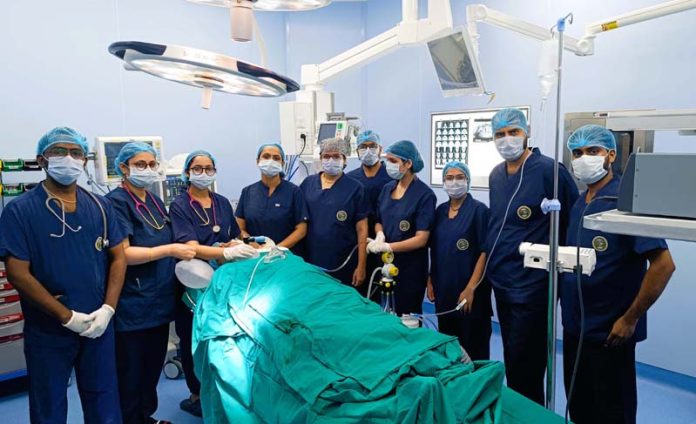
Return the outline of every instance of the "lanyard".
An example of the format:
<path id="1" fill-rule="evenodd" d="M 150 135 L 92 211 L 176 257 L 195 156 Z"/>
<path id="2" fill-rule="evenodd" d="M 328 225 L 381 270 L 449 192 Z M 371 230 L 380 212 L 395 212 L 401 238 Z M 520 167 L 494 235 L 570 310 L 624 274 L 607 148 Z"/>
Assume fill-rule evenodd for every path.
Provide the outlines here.
<path id="1" fill-rule="evenodd" d="M 159 205 L 148 191 L 146 189 L 146 197 L 149 196 L 155 205 L 163 219 L 163 224 L 158 223 L 156 219 L 146 204 L 136 197 L 124 183 L 121 187 L 129 194 L 135 205 L 136 210 L 146 224 L 157 230 L 163 229 L 167 220 L 166 214 L 162 210 Z M 149 216 L 149 218 L 143 213 L 142 208 L 146 211 Z"/>
<path id="2" fill-rule="evenodd" d="M 187 192 L 189 199 L 189 207 L 193 210 L 200 220 L 202 222 L 201 226 L 207 226 L 211 224 L 210 216 L 208 214 L 206 210 L 201 203 L 196 200 L 191 196 L 190 192 Z M 216 214 L 215 203 L 214 196 L 209 194 L 211 200 L 212 218 L 212 224 L 213 222 L 212 231 L 215 233 L 220 233 L 221 228 L 218 224 Z M 205 217 L 199 213 L 194 204 L 197 203 L 205 216 Z"/>

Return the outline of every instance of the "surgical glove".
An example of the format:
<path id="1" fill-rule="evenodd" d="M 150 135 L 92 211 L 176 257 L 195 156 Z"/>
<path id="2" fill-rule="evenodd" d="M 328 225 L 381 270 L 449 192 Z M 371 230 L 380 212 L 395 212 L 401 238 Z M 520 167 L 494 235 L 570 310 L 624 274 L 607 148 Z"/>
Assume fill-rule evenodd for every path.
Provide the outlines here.
<path id="1" fill-rule="evenodd" d="M 387 240 L 383 231 L 379 231 L 376 235 L 376 236 L 374 241 L 381 242 L 379 243 L 383 243 Z"/>
<path id="2" fill-rule="evenodd" d="M 87 330 L 90 326 L 93 320 L 89 315 L 71 310 L 72 314 L 70 320 L 66 323 L 61 325 L 66 328 L 76 333 L 81 333 Z"/>
<path id="3" fill-rule="evenodd" d="M 104 303 L 100 308 L 88 315 L 93 320 L 88 329 L 80 334 L 80 336 L 87 337 L 93 339 L 97 338 L 103 335 L 108 326 L 109 323 L 115 312 L 114 308 Z"/>
<path id="4" fill-rule="evenodd" d="M 229 247 L 224 248 L 223 253 L 224 258 L 228 261 L 255 258 L 259 256 L 258 251 L 252 247 L 248 245 L 242 243 L 237 245 Z"/>
<path id="5" fill-rule="evenodd" d="M 367 249 L 369 253 L 377 254 L 385 252 L 392 252 L 392 247 L 387 243 L 376 239 L 367 244 Z"/>

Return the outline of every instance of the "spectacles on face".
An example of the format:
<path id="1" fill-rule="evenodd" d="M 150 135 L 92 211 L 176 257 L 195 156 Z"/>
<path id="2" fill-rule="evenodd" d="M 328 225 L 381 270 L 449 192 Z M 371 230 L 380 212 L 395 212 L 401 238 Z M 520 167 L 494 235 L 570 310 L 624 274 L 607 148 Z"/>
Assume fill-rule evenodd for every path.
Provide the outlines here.
<path id="1" fill-rule="evenodd" d="M 69 154 L 73 159 L 79 160 L 83 160 L 85 157 L 85 152 L 79 148 L 75 148 L 71 149 L 60 147 L 53 147 L 46 151 L 43 156 L 47 158 L 58 157 L 64 157 Z"/>
<path id="2" fill-rule="evenodd" d="M 160 164 L 156 161 L 152 161 L 148 162 L 143 160 L 144 161 L 138 161 L 134 163 L 133 163 L 129 165 L 140 171 L 143 171 L 149 167 L 151 170 L 156 171 L 158 170 Z"/>
<path id="3" fill-rule="evenodd" d="M 464 174 L 458 174 L 456 175 L 446 175 L 445 177 L 445 181 L 451 182 L 454 181 L 466 181 L 466 175 Z"/>
<path id="4" fill-rule="evenodd" d="M 379 151 L 379 147 L 373 146 L 362 146 L 358 148 L 358 153 L 362 155 L 366 154 L 369 150 L 372 153 L 377 154 Z"/>
<path id="5" fill-rule="evenodd" d="M 195 175 L 201 175 L 204 171 L 208 176 L 212 176 L 216 174 L 216 168 L 212 166 L 208 166 L 204 167 L 199 165 L 197 165 L 190 168 L 190 172 L 194 174 Z"/>
<path id="6" fill-rule="evenodd" d="M 326 153 L 321 155 L 322 160 L 328 160 L 332 159 L 337 160 L 337 161 L 342 159 L 342 155 L 339 153 Z"/>

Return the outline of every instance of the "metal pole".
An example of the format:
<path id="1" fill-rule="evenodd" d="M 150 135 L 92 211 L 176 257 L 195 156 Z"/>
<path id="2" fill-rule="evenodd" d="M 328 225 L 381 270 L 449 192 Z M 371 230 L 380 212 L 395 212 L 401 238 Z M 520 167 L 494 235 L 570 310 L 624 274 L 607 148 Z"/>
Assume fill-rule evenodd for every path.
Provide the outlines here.
<path id="1" fill-rule="evenodd" d="M 551 210 L 550 237 L 549 241 L 550 249 L 549 278 L 548 328 L 547 339 L 547 365 L 546 406 L 550 411 L 555 411 L 556 345 L 557 326 L 558 278 L 558 257 L 559 235 L 559 210 Z M 572 17 L 569 15 L 558 20 L 557 26 L 558 32 L 558 53 L 557 86 L 555 140 L 554 165 L 554 177 L 553 200 L 558 202 L 559 168 L 559 160 L 561 136 L 561 86 L 563 47 L 563 38 L 566 19 L 570 18 L 572 23 Z"/>

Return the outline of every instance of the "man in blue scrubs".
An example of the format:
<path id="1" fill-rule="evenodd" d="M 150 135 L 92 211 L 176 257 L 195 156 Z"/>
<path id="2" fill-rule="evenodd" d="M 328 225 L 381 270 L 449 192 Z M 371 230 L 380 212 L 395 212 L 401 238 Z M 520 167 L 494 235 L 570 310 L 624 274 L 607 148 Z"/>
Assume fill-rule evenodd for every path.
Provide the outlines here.
<path id="1" fill-rule="evenodd" d="M 359 135 L 357 141 L 357 151 L 359 159 L 361 163 L 360 167 L 345 174 L 357 180 L 364 186 L 369 208 L 368 223 L 368 237 L 374 239 L 375 235 L 375 221 L 377 204 L 378 198 L 384 186 L 392 180 L 386 172 L 386 165 L 380 159 L 382 152 L 382 147 L 379 135 L 371 130 L 367 130 Z M 369 255 L 367 261 L 367 270 L 368 276 L 377 267 L 382 265 L 378 255 Z M 359 289 L 361 293 L 366 294 L 367 284 L 363 284 Z"/>
<path id="2" fill-rule="evenodd" d="M 495 114 L 491 122 L 497 149 L 505 161 L 494 168 L 489 177 L 490 199 L 490 223 L 487 244 L 489 260 L 487 271 L 487 277 L 493 286 L 503 342 L 507 382 L 509 387 L 539 404 L 544 404 L 544 378 L 546 365 L 548 293 L 549 277 L 547 271 L 523 268 L 523 258 L 517 250 L 522 242 L 549 244 L 550 218 L 540 210 L 543 199 L 553 199 L 554 171 L 554 161 L 550 158 L 543 156 L 537 148 L 528 148 L 529 129 L 524 115 L 519 109 L 504 109 Z M 564 240 L 570 208 L 578 197 L 577 187 L 565 167 L 561 166 L 559 172 L 559 184 L 558 199 L 561 205 L 560 220 L 560 240 Z"/>
<path id="3" fill-rule="evenodd" d="M 442 333 L 458 337 L 459 343 L 473 360 L 490 360 L 491 315 L 492 315 L 490 283 L 482 278 L 486 258 L 484 245 L 488 230 L 489 209 L 486 205 L 468 195 L 471 178 L 468 166 L 458 160 L 447 163 L 443 170 L 444 191 L 450 196 L 448 201 L 438 206 L 436 210 L 434 228 L 430 238 L 430 278 L 428 284 L 428 297 L 435 302 L 437 313 L 443 313 L 455 309 L 460 302 L 466 301 L 460 311 L 451 312 L 438 316 L 438 329 Z"/>
<path id="4" fill-rule="evenodd" d="M 424 163 L 413 142 L 406 140 L 401 140 L 387 147 L 387 172 L 394 181 L 386 184 L 379 197 L 376 220 L 376 238 L 368 244 L 368 252 L 375 254 L 386 252 L 394 252 L 394 263 L 399 269 L 395 291 L 395 312 L 399 315 L 413 313 L 422 313 L 422 305 L 428 278 L 428 241 L 434 222 L 436 199 L 435 194 L 429 186 L 417 178 L 416 174 L 424 168 Z"/>
<path id="5" fill-rule="evenodd" d="M 88 148 L 86 138 L 71 128 L 62 127 L 51 130 L 38 141 L 37 160 L 49 175 L 39 186 L 8 204 L 0 219 L 0 255 L 7 264 L 8 279 L 20 294 L 25 321 L 24 326 L 25 353 L 29 383 L 30 418 L 32 423 L 65 423 L 67 419 L 67 384 L 74 367 L 86 423 L 121 423 L 116 372 L 113 326 L 111 322 L 124 281 L 126 260 L 122 242 L 125 236 L 108 201 L 77 186 L 77 180 L 84 170 Z"/>
<path id="6" fill-rule="evenodd" d="M 564 336 L 564 377 L 566 392 L 570 398 L 570 415 L 574 423 L 636 423 L 637 399 L 635 365 L 635 344 L 646 339 L 646 312 L 662 293 L 675 268 L 665 240 L 607 233 L 581 228 L 583 216 L 615 209 L 621 177 L 613 173 L 612 166 L 616 159 L 616 140 L 611 132 L 597 125 L 586 125 L 575 131 L 567 141 L 573 157 L 572 165 L 574 176 L 589 187 L 572 207 L 565 245 L 593 248 L 597 256 L 596 268 L 591 276 L 582 275 L 579 283 L 577 274 L 564 274 L 560 288 Z M 581 285 L 584 310 L 584 328 L 582 329 L 578 284 Z M 575 365 L 579 358 L 577 372 L 571 396 L 571 382 Z M 579 347 L 582 332 L 582 343 Z"/>
<path id="7" fill-rule="evenodd" d="M 305 260 L 326 270 L 334 277 L 343 283 L 357 287 L 362 286 L 366 276 L 367 215 L 369 210 L 363 186 L 357 181 L 342 174 L 349 148 L 342 139 L 334 138 L 323 141 L 320 148 L 320 157 L 322 161 L 322 172 L 307 177 L 300 186 L 306 201 L 309 213 L 309 223 L 308 232 L 305 242 L 306 249 Z"/>

